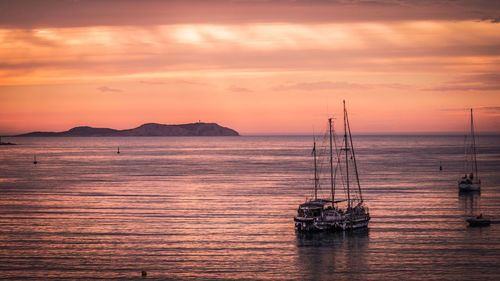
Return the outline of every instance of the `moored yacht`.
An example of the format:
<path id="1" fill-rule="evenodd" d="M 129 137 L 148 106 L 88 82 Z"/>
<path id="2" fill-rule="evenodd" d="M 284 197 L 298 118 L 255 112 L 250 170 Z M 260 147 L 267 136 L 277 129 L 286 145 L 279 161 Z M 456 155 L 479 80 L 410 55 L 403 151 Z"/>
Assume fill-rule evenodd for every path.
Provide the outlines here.
<path id="1" fill-rule="evenodd" d="M 294 219 L 297 231 L 319 231 L 328 230 L 332 231 L 353 229 L 367 227 L 370 219 L 369 210 L 364 204 L 363 200 L 354 150 L 347 112 L 344 101 L 344 135 L 342 149 L 337 149 L 337 143 L 333 131 L 332 118 L 328 119 L 329 129 L 329 152 L 330 172 L 331 198 L 325 199 L 318 198 L 319 181 L 318 176 L 316 148 L 316 142 L 314 142 L 313 150 L 314 162 L 314 198 L 300 204 Z M 340 176 L 347 198 L 336 200 L 335 195 L 336 183 Z M 354 175 L 357 186 L 351 191 L 350 177 L 350 169 L 354 170 Z M 334 168 L 334 156 L 333 147 L 335 143 L 335 156 L 337 160 Z"/>
<path id="2" fill-rule="evenodd" d="M 466 135 L 465 148 L 464 175 L 459 179 L 458 183 L 459 191 L 463 192 L 474 191 L 480 191 L 481 185 L 481 181 L 478 176 L 478 170 L 476 152 L 476 146 L 474 128 L 473 111 L 474 110 L 470 109 L 470 139 L 468 140 Z"/>

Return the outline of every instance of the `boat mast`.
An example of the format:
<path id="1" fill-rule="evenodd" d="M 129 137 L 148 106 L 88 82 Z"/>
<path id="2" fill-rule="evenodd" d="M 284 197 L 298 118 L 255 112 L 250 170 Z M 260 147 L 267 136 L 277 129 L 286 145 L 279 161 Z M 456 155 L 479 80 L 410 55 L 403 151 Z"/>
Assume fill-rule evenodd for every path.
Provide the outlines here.
<path id="1" fill-rule="evenodd" d="M 475 140 L 474 127 L 473 114 L 473 110 L 471 107 L 470 111 L 471 115 L 471 129 L 472 143 L 472 147 L 474 171 L 475 174 L 474 175 L 475 178 L 478 178 L 477 160 L 476 157 L 476 147 Z"/>
<path id="2" fill-rule="evenodd" d="M 350 195 L 349 178 L 348 159 L 348 148 L 347 129 L 347 114 L 345 104 L 345 100 L 343 100 L 344 112 L 344 142 L 345 146 L 344 151 L 345 149 L 346 173 L 346 180 L 348 203 L 348 209 L 350 209 L 351 205 Z"/>
<path id="3" fill-rule="evenodd" d="M 330 155 L 330 165 L 331 187 L 332 205 L 333 207 L 334 201 L 335 188 L 334 183 L 334 177 L 333 172 L 334 174 L 333 165 L 333 151 L 332 142 L 333 137 L 332 126 L 332 118 L 330 118 L 328 119 L 329 123 L 329 135 Z"/>
<path id="4" fill-rule="evenodd" d="M 467 176 L 468 172 L 468 149 L 467 138 L 467 134 L 465 134 L 464 139 L 464 162 L 463 171 L 465 176 Z"/>
<path id="5" fill-rule="evenodd" d="M 350 128 L 350 126 L 348 118 L 347 111 L 346 112 L 347 128 L 348 128 L 350 143 L 350 148 L 352 151 L 352 158 L 353 158 L 355 174 L 358 188 L 360 202 L 363 202 L 362 194 L 360 186 L 359 175 L 356 161 L 354 148 L 352 140 L 352 136 Z"/>
<path id="6" fill-rule="evenodd" d="M 313 152 L 314 164 L 314 195 L 315 201 L 317 198 L 318 182 L 317 165 L 316 145 L 315 138 L 314 140 Z"/>

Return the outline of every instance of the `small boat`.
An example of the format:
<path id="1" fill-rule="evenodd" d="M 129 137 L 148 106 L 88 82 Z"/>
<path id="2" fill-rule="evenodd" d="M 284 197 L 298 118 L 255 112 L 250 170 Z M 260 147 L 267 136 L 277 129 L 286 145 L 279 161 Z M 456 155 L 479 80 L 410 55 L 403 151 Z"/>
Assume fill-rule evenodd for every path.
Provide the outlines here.
<path id="1" fill-rule="evenodd" d="M 479 216 L 467 218 L 466 220 L 468 223 L 470 227 L 475 227 L 488 226 L 491 224 L 491 220 L 487 218 L 483 217 L 483 216 L 481 213 Z"/>
<path id="2" fill-rule="evenodd" d="M 314 160 L 314 198 L 309 200 L 299 205 L 294 221 L 296 230 L 304 232 L 323 231 L 341 231 L 367 227 L 370 219 L 368 207 L 365 206 L 363 200 L 352 139 L 347 112 L 344 100 L 344 135 L 342 148 L 337 151 L 337 144 L 333 133 L 332 118 L 328 119 L 329 127 L 329 153 L 331 198 L 318 198 L 319 179 L 318 176 L 316 146 L 315 140 L 314 143 L 312 153 Z M 347 198 L 338 200 L 335 199 L 335 193 L 337 177 L 337 173 L 340 173 Z M 357 189 L 351 190 L 349 169 L 353 169 L 357 185 Z M 334 166 L 333 143 L 335 143 L 336 152 L 335 155 L 337 159 L 335 167 Z M 340 159 L 344 157 L 345 162 Z M 349 167 L 351 160 L 353 164 Z M 342 162 L 344 166 L 340 169 Z M 344 156 L 342 152 L 346 152 Z"/>
<path id="3" fill-rule="evenodd" d="M 470 109 L 470 139 L 468 140 L 466 135 L 465 144 L 465 152 L 464 171 L 464 175 L 459 179 L 458 184 L 459 191 L 463 192 L 474 191 L 480 191 L 481 185 L 481 181 L 478 176 L 478 170 L 476 152 L 476 146 L 474 128 L 473 111 L 474 110 Z"/>

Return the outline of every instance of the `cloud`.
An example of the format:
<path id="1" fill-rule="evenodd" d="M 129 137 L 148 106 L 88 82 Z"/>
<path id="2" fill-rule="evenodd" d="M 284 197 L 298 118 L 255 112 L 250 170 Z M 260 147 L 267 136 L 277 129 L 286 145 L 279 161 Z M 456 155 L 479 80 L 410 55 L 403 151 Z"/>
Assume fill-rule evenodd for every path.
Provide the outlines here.
<path id="1" fill-rule="evenodd" d="M 300 90 L 302 91 L 321 90 L 344 89 L 364 89 L 368 88 L 364 85 L 354 83 L 346 82 L 319 81 L 314 82 L 305 82 L 290 84 L 279 85 L 273 88 L 273 90 L 280 91 Z"/>
<path id="2" fill-rule="evenodd" d="M 101 86 L 96 89 L 102 92 L 122 92 L 122 90 L 118 89 L 105 86 Z"/>
<path id="3" fill-rule="evenodd" d="M 111 26 L 136 26 L 211 22 L 228 24 L 272 22 L 276 23 L 291 22 L 309 23 L 362 21 L 369 22 L 377 21 L 412 20 L 466 20 L 497 19 L 500 8 L 500 2 L 488 0 L 457 0 L 453 1 L 441 0 L 405 0 L 353 0 L 349 1 L 341 0 L 284 0 L 272 1 L 250 0 L 243 1 L 225 0 L 174 0 L 170 1 L 152 0 L 137 1 L 131 0 L 121 0 L 118 8 L 115 0 L 85 1 L 47 0 L 43 1 L 35 0 L 20 1 L 16 0 L 2 0 L 0 4 L 0 26 L 22 28 L 45 27 Z"/>
<path id="4" fill-rule="evenodd" d="M 500 91 L 500 74 L 494 73 L 482 73 L 484 74 L 467 75 L 463 75 L 453 80 L 431 87 L 422 89 L 425 91 L 459 91 L 463 92 L 472 91 Z"/>
<path id="5" fill-rule="evenodd" d="M 489 114 L 493 114 L 495 115 L 500 114 L 500 106 L 480 106 L 478 107 L 474 107 L 473 110 L 483 112 Z M 462 108 L 448 108 L 442 109 L 439 111 L 454 112 L 466 112 L 470 110 L 470 108 L 464 108 L 466 107 Z"/>
<path id="6" fill-rule="evenodd" d="M 463 85 L 457 84 L 459 85 L 444 85 L 427 88 L 423 89 L 426 91 L 445 91 L 443 92 L 452 91 L 495 91 L 500 90 L 500 85 L 473 85 L 461 84 Z"/>
<path id="7" fill-rule="evenodd" d="M 500 114 L 500 106 L 486 106 L 478 108 L 479 110 L 489 113 Z"/>
<path id="8" fill-rule="evenodd" d="M 57 41 L 48 39 L 43 36 L 43 31 L 24 29 L 20 30 L 16 30 L 15 32 L 9 32 L 3 33 L 1 37 L 2 41 L 9 42 L 23 42 L 26 46 L 38 48 L 54 48 L 62 46 Z"/>
<path id="9" fill-rule="evenodd" d="M 221 70 L 228 71 L 325 71 L 421 73 L 440 72 L 472 72 L 468 69 L 486 64 L 494 71 L 498 66 L 496 57 L 500 56 L 500 34 L 496 25 L 479 22 L 407 22 L 385 23 L 375 23 L 323 24 L 308 25 L 297 24 L 216 25 L 212 24 L 147 27 L 114 27 L 46 28 L 27 33 L 22 30 L 10 30 L 0 29 L 0 76 L 10 75 L 11 79 L 2 79 L 1 84 L 42 83 L 48 80 L 55 81 L 72 75 L 75 80 L 101 78 L 111 78 L 137 75 L 144 85 L 162 85 L 178 83 L 202 85 L 198 80 L 189 78 L 190 74 L 197 71 L 217 73 Z M 165 72 L 181 74 L 167 77 L 188 77 L 184 80 L 159 78 Z M 33 72 L 28 79 L 18 74 L 23 71 Z"/>
<path id="10" fill-rule="evenodd" d="M 169 81 L 163 80 L 141 80 L 140 83 L 150 85 L 160 85 L 179 84 L 198 85 L 206 85 L 206 83 L 196 81 L 186 80 L 177 79 L 175 80 L 167 80 Z"/>
<path id="11" fill-rule="evenodd" d="M 484 18 L 480 20 L 483 21 L 493 23 L 500 23 L 500 16 L 496 16 L 498 17 L 488 18 Z"/>
<path id="12" fill-rule="evenodd" d="M 498 73 L 481 73 L 483 74 L 463 75 L 457 78 L 454 82 L 463 83 L 473 83 L 494 84 L 500 84 L 500 74 Z"/>
<path id="13" fill-rule="evenodd" d="M 248 93 L 253 91 L 249 89 L 244 87 L 241 87 L 233 85 L 231 86 L 227 89 L 231 92 L 244 93 Z"/>
<path id="14" fill-rule="evenodd" d="M 304 91 L 327 90 L 345 90 L 364 89 L 368 90 L 369 89 L 380 88 L 403 89 L 408 88 L 411 86 L 402 84 L 394 83 L 389 83 L 385 84 L 381 83 L 380 84 L 374 83 L 373 84 L 367 83 L 357 83 L 347 82 L 339 81 L 341 82 L 331 81 L 317 81 L 313 82 L 303 82 L 290 84 L 286 84 L 280 85 L 273 87 L 273 90 L 280 91 L 291 91 L 295 90 Z"/>
<path id="15" fill-rule="evenodd" d="M 139 82 L 143 84 L 154 85 L 164 85 L 168 83 L 161 81 L 154 81 L 146 80 L 142 80 Z"/>

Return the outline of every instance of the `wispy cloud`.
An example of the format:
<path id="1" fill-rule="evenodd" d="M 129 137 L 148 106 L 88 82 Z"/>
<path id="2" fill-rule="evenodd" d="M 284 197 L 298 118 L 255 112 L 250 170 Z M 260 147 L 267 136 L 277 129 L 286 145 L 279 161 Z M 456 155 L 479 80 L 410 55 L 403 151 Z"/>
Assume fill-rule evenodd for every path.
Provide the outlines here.
<path id="1" fill-rule="evenodd" d="M 444 84 L 446 85 L 441 85 L 424 89 L 424 90 L 429 91 L 493 91 L 500 90 L 500 85 L 479 85 L 457 84 L 458 85 L 448 84 L 450 85 Z"/>
<path id="2" fill-rule="evenodd" d="M 163 85 L 167 84 L 167 83 L 163 81 L 159 81 L 145 80 L 141 80 L 140 82 L 141 84 L 154 85 Z"/>
<path id="3" fill-rule="evenodd" d="M 457 78 L 441 84 L 432 87 L 424 88 L 423 91 L 488 91 L 496 91 L 500 90 L 500 74 L 494 73 L 483 73 L 485 74 L 468 75 L 464 75 Z"/>
<path id="4" fill-rule="evenodd" d="M 122 92 L 122 90 L 116 88 L 112 88 L 107 86 L 101 86 L 96 89 L 102 92 Z"/>
<path id="5" fill-rule="evenodd" d="M 482 112 L 487 114 L 496 115 L 500 114 L 500 106 L 480 106 L 478 107 L 474 107 L 473 110 L 477 112 Z M 440 110 L 440 111 L 451 112 L 455 113 L 458 112 L 467 112 L 471 109 L 469 108 L 461 107 L 463 108 L 445 108 Z"/>
<path id="6" fill-rule="evenodd" d="M 248 93 L 253 91 L 247 88 L 233 85 L 229 87 L 228 86 L 228 90 L 231 92 L 244 93 Z"/>
<path id="7" fill-rule="evenodd" d="M 286 84 L 280 85 L 273 87 L 273 90 L 280 91 L 300 90 L 301 91 L 323 90 L 342 89 L 365 89 L 368 87 L 365 85 L 355 83 L 345 82 L 321 81 L 316 81 L 314 82 L 303 82 L 290 84 Z"/>
<path id="8" fill-rule="evenodd" d="M 316 81 L 312 82 L 304 82 L 280 85 L 273 87 L 273 90 L 280 91 L 287 91 L 296 90 L 303 91 L 326 90 L 342 90 L 365 89 L 384 88 L 401 89 L 408 88 L 409 85 L 400 84 L 396 83 L 389 83 L 385 84 L 381 83 L 372 83 L 374 84 L 366 83 L 356 83 L 341 81 Z"/>
<path id="9" fill-rule="evenodd" d="M 500 23 L 500 16 L 496 16 L 498 17 L 486 18 L 481 19 L 481 21 L 483 21 L 493 23 Z"/>
<path id="10" fill-rule="evenodd" d="M 482 107 L 478 108 L 478 109 L 483 111 L 486 112 L 491 113 L 500 114 L 500 106 L 486 106 Z"/>
<path id="11" fill-rule="evenodd" d="M 206 85 L 206 83 L 196 81 L 186 80 L 177 79 L 173 80 L 141 80 L 140 82 L 141 84 L 154 85 L 160 85 L 179 84 L 198 85 Z"/>

